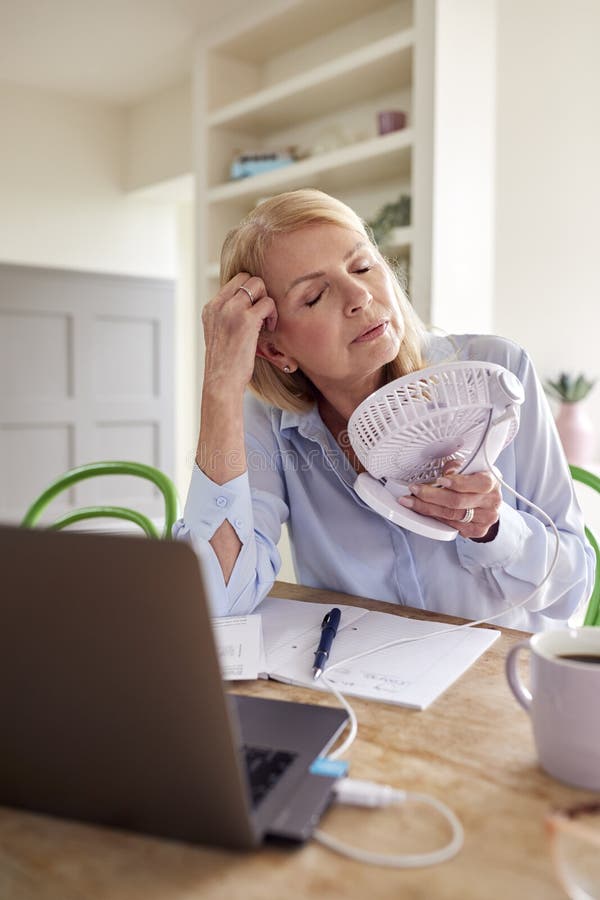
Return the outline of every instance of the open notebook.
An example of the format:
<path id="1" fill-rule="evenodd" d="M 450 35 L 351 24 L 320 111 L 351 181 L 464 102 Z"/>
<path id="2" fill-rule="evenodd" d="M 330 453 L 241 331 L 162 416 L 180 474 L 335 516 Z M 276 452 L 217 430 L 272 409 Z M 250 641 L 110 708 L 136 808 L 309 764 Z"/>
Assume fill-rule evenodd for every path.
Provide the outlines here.
<path id="1" fill-rule="evenodd" d="M 441 632 L 435 636 L 391 647 L 325 671 L 327 677 L 342 693 L 424 710 L 451 685 L 499 636 L 499 632 L 491 629 L 469 628 L 443 634 L 450 626 L 337 604 L 342 614 L 339 629 L 333 645 L 329 665 L 395 639 L 414 638 L 433 632 Z M 269 597 L 260 604 L 253 616 L 213 619 L 224 678 L 268 677 L 283 682 L 327 691 L 327 686 L 311 677 L 314 654 L 319 641 L 321 621 L 329 607 L 321 604 Z"/>

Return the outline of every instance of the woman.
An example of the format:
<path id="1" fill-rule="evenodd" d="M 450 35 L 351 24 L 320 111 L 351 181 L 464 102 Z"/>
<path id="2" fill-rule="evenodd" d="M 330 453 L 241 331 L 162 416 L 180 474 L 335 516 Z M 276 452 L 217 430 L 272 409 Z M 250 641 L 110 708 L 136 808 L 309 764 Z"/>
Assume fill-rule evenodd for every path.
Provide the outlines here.
<path id="1" fill-rule="evenodd" d="M 519 433 L 495 463 L 508 483 L 551 515 L 561 534 L 560 556 L 552 577 L 524 608 L 505 613 L 499 624 L 535 630 L 561 624 L 591 592 L 594 566 L 568 470 L 543 393 L 527 355 L 512 342 L 491 336 L 436 337 L 426 334 L 385 260 L 369 238 L 360 217 L 339 201 L 316 190 L 302 190 L 276 196 L 258 205 L 225 240 L 221 262 L 221 289 L 203 312 L 206 352 L 198 454 L 183 518 L 174 528 L 177 536 L 191 540 L 203 563 L 216 614 L 249 613 L 269 591 L 281 565 L 277 547 L 282 524 L 287 521 L 298 579 L 301 583 L 477 619 L 494 614 L 524 599 L 546 575 L 556 544 L 551 530 L 527 506 L 502 493 L 492 473 L 446 474 L 438 485 L 415 486 L 412 496 L 399 503 L 458 528 L 459 536 L 452 542 L 435 541 L 406 531 L 369 509 L 354 492 L 353 483 L 361 467 L 346 439 L 347 418 L 365 397 L 392 379 L 447 358 L 482 360 L 501 364 L 516 374 L 525 389 Z"/>

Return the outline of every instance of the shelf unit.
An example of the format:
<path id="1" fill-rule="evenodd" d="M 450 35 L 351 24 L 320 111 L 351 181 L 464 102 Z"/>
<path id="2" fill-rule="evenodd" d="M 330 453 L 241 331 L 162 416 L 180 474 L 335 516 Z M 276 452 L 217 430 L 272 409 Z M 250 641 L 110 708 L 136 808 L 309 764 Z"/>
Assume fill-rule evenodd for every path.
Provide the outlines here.
<path id="1" fill-rule="evenodd" d="M 202 306 L 219 290 L 219 252 L 226 233 L 263 198 L 282 191 L 303 187 L 316 187 L 338 196 L 368 220 L 382 207 L 405 192 L 411 195 L 411 224 L 394 232 L 393 244 L 382 249 L 407 273 L 410 298 L 425 321 L 430 319 L 432 226 L 434 37 L 435 0 L 260 0 L 256 0 L 245 13 L 202 38 L 197 47 L 194 77 L 194 144 L 197 323 Z M 246 151 L 270 152 L 292 146 L 298 148 L 299 160 L 283 168 L 235 182 L 228 178 L 234 154 Z M 407 115 L 407 128 L 381 136 L 377 131 L 377 112 L 402 109 Z M 295 580 L 285 530 L 280 545 L 283 560 L 282 579 Z M 200 337 L 198 349 L 199 384 L 203 367 L 204 347 Z"/>
<path id="2" fill-rule="evenodd" d="M 254 128 L 258 131 L 278 130 L 330 112 L 351 96 L 354 103 L 392 91 L 402 84 L 410 83 L 411 53 L 414 42 L 414 29 L 408 29 L 388 36 L 316 66 L 309 71 L 267 88 L 212 112 L 207 119 L 209 127 L 224 125 Z"/>
<path id="3" fill-rule="evenodd" d="M 198 50 L 195 84 L 195 103 L 198 122 L 196 164 L 198 264 L 197 287 L 200 304 L 210 298 L 218 289 L 219 253 L 224 236 L 261 198 L 299 187 L 317 187 L 339 197 L 367 219 L 402 192 L 412 195 L 413 220 L 388 251 L 409 270 L 409 288 L 418 311 L 427 318 L 428 308 L 427 279 L 413 277 L 415 267 L 428 271 L 431 240 L 430 187 L 426 186 L 431 156 L 431 104 L 417 82 L 430 61 L 423 63 L 431 38 L 433 0 L 294 0 L 275 0 L 268 6 L 205 37 Z M 235 181 L 229 179 L 230 164 L 237 152 L 268 152 L 292 146 L 297 149 L 299 160 L 280 169 Z M 383 135 L 377 134 L 377 112 L 400 109 L 407 114 L 407 128 Z"/>
<path id="4" fill-rule="evenodd" d="M 399 176 L 407 177 L 410 173 L 410 154 L 412 143 L 412 131 L 403 130 L 325 152 L 297 162 L 289 166 L 266 173 L 209 188 L 207 195 L 209 204 L 245 199 L 254 204 L 267 193 L 313 185 L 318 181 L 320 187 L 328 191 L 343 190 L 350 184 L 362 177 L 365 166 L 369 165 L 369 178 L 372 183 L 391 180 Z"/>

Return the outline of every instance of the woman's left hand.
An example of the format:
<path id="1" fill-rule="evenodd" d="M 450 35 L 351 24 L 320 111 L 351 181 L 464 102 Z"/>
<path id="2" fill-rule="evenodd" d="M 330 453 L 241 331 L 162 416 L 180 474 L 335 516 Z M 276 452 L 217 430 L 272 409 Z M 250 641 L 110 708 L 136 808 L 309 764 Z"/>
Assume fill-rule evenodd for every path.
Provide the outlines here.
<path id="1" fill-rule="evenodd" d="M 493 540 L 497 533 L 500 508 L 502 500 L 499 482 L 490 471 L 464 475 L 447 473 L 431 484 L 416 484 L 410 486 L 412 497 L 399 498 L 398 502 L 420 514 L 432 517 L 456 529 L 463 537 L 483 542 Z"/>

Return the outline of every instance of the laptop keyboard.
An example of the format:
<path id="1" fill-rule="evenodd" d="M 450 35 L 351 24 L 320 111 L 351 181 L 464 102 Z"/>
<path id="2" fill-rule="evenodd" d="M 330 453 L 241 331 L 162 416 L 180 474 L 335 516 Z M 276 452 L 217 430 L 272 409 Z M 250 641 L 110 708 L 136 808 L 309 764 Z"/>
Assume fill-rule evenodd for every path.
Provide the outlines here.
<path id="1" fill-rule="evenodd" d="M 296 757 L 296 753 L 275 750 L 271 748 L 266 748 L 244 745 L 243 750 L 245 757 L 248 778 L 250 789 L 252 806 L 256 807 L 277 782 Z"/>

